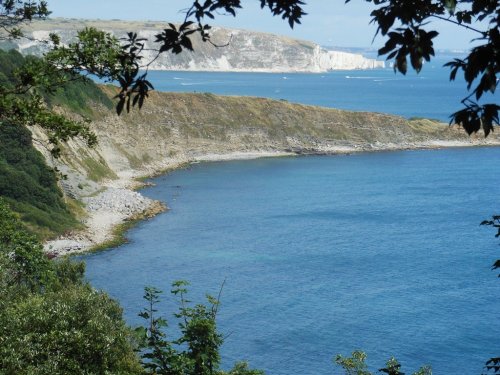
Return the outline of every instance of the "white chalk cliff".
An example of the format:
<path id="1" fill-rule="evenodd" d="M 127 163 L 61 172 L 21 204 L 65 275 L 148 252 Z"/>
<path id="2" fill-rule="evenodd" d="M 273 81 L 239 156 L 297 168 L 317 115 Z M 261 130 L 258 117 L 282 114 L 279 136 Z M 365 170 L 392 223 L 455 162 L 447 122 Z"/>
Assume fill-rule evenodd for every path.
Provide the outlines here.
<path id="1" fill-rule="evenodd" d="M 317 73 L 335 70 L 372 69 L 384 67 L 384 62 L 370 59 L 358 54 L 336 51 L 329 51 L 312 42 L 298 40 L 271 34 L 242 30 L 233 30 L 215 27 L 211 30 L 212 40 L 215 44 L 228 46 L 218 48 L 208 43 L 203 43 L 197 35 L 193 37 L 194 52 L 186 51 L 180 54 L 165 53 L 151 65 L 149 69 L 160 70 L 223 71 L 252 72 L 312 72 Z M 147 38 L 146 49 L 154 48 L 153 40 L 158 32 L 165 28 L 165 24 L 146 22 L 105 21 L 96 21 L 56 19 L 48 21 L 37 22 L 30 26 L 26 33 L 33 39 L 43 40 L 47 38 L 50 32 L 55 32 L 61 36 L 62 43 L 69 43 L 75 38 L 76 30 L 91 26 L 108 31 L 119 37 L 123 37 L 127 31 L 133 31 L 138 33 L 140 37 Z M 24 53 L 39 54 L 43 53 L 45 46 L 28 39 L 22 39 L 15 42 L 15 48 Z M 155 53 L 151 51 L 145 53 L 145 61 L 151 60 Z"/>

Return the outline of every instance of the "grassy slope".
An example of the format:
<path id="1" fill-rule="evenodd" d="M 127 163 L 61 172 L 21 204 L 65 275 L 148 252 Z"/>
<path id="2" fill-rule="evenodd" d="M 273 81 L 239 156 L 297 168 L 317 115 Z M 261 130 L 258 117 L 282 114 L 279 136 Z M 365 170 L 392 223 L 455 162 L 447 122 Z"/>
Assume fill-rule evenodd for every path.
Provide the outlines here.
<path id="1" fill-rule="evenodd" d="M 227 97 L 209 94 L 162 93 L 152 92 L 142 111 L 134 111 L 115 120 L 124 124 L 133 124 L 149 126 L 149 132 L 163 132 L 165 136 L 174 128 L 178 128 L 183 137 L 215 139 L 223 140 L 229 133 L 249 133 L 264 132 L 277 141 L 285 137 L 298 137 L 311 139 L 371 143 L 376 141 L 397 143 L 404 139 L 410 141 L 421 141 L 432 138 L 455 139 L 467 139 L 462 132 L 451 129 L 446 125 L 432 121 L 419 119 L 410 121 L 398 116 L 366 112 L 355 112 L 290 103 L 286 101 L 252 97 L 231 96 Z M 116 91 L 113 87 L 105 86 L 103 89 L 111 98 Z M 139 135 L 147 137 L 148 131 Z"/>
<path id="2" fill-rule="evenodd" d="M 18 212 L 25 223 L 32 231 L 44 237 L 63 232 L 75 226 L 77 222 L 66 206 L 59 188 L 54 171 L 47 166 L 43 157 L 33 146 L 29 130 L 23 127 L 6 123 L 1 123 L 0 128 L 0 196 L 4 197 L 14 211 Z"/>
<path id="3" fill-rule="evenodd" d="M 147 162 L 183 154 L 221 153 L 264 150 L 273 151 L 321 152 L 343 146 L 365 150 L 380 148 L 404 148 L 420 142 L 456 140 L 468 141 L 467 137 L 461 130 L 428 120 L 407 120 L 401 117 L 375 113 L 346 111 L 295 104 L 284 101 L 250 97 L 225 97 L 209 94 L 189 94 L 152 92 L 141 112 L 136 110 L 118 117 L 101 113 L 105 121 L 95 123 L 100 143 L 109 145 L 109 149 L 122 154 L 128 159 L 132 168 L 140 167 L 141 161 Z M 114 95 L 115 89 L 108 86 L 103 88 L 110 97 Z"/>
<path id="4" fill-rule="evenodd" d="M 42 238 L 50 237 L 64 232 L 79 225 L 77 221 L 63 198 L 61 191 L 57 184 L 56 174 L 47 166 L 44 157 L 34 148 L 30 131 L 23 126 L 15 125 L 0 117 L 0 194 L 21 217 L 23 221 L 31 230 Z M 97 101 L 108 107 L 112 107 L 111 101 L 96 85 L 90 82 L 76 82 L 58 90 L 57 94 L 53 96 L 45 95 L 48 106 L 63 106 L 75 114 L 93 116 L 93 112 L 88 104 L 90 100 Z M 15 84 L 14 72 L 26 59 L 14 51 L 5 52 L 0 50 L 0 84 L 7 86 Z"/>

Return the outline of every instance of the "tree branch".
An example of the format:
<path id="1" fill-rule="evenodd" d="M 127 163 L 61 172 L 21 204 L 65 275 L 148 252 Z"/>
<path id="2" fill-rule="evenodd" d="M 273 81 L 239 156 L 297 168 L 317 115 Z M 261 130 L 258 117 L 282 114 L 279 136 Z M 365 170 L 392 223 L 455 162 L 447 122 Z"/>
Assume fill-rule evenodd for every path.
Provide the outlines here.
<path id="1" fill-rule="evenodd" d="M 464 24 L 454 20 L 450 18 L 445 17 L 435 14 L 434 14 L 430 16 L 444 21 L 449 22 L 456 25 L 475 32 L 479 33 L 484 36 L 486 33 L 484 32 Z"/>

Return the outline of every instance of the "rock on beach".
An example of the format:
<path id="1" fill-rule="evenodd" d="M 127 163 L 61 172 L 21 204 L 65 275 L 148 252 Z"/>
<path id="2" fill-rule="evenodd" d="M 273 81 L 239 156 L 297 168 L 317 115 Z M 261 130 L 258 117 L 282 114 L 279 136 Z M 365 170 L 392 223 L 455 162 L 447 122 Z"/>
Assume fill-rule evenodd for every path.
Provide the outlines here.
<path id="1" fill-rule="evenodd" d="M 70 234 L 48 242 L 44 246 L 45 251 L 50 255 L 55 257 L 86 251 L 95 246 L 111 239 L 114 227 L 126 221 L 141 215 L 148 217 L 164 210 L 166 206 L 162 203 L 151 199 L 144 196 L 138 192 L 123 188 L 110 187 L 95 196 L 82 198 L 82 202 L 85 204 L 88 215 L 83 222 L 86 228 L 84 231 Z"/>

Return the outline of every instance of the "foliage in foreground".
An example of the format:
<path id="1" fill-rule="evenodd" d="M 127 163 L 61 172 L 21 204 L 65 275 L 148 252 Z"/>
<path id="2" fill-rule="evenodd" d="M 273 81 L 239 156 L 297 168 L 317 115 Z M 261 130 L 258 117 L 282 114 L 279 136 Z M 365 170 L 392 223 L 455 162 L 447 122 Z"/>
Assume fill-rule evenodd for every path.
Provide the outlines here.
<path id="1" fill-rule="evenodd" d="M 139 314 L 145 320 L 145 327 L 137 328 L 133 333 L 123 321 L 121 308 L 104 293 L 96 291 L 83 281 L 84 264 L 65 261 L 52 261 L 47 258 L 40 243 L 25 231 L 18 219 L 0 198 L 0 369 L 7 374 L 141 374 L 190 375 L 263 375 L 263 371 L 250 369 L 246 363 L 237 363 L 229 372 L 220 369 L 220 349 L 224 338 L 217 329 L 216 319 L 220 299 L 207 296 L 207 304 L 193 304 L 186 298 L 187 282 L 179 281 L 174 283 L 171 293 L 178 297 L 179 309 L 174 315 L 178 325 L 179 338 L 172 339 L 166 334 L 167 321 L 158 315 L 157 307 L 161 291 L 152 287 L 146 288 L 144 297 L 148 306 Z M 372 375 L 365 362 L 366 356 L 363 352 L 355 351 L 350 358 L 337 355 L 334 362 L 348 375 Z M 392 357 L 379 372 L 391 375 L 403 375 L 399 362 Z M 485 369 L 498 373 L 498 358 L 492 358 Z M 432 375 L 430 367 L 424 366 L 412 375 Z M 141 362 L 136 354 L 137 349 L 141 352 Z"/>
<path id="2" fill-rule="evenodd" d="M 182 281 L 173 282 L 171 293 L 179 298 L 179 310 L 174 315 L 178 322 L 180 337 L 173 340 L 169 340 L 164 330 L 168 325 L 164 318 L 157 316 L 158 311 L 156 307 L 160 300 L 161 291 L 153 287 L 146 287 L 144 298 L 147 302 L 147 306 L 139 315 L 145 320 L 146 326 L 136 329 L 142 351 L 142 363 L 147 372 L 152 374 L 187 375 L 263 375 L 263 371 L 250 369 L 247 363 L 242 362 L 235 364 L 234 368 L 228 372 L 220 371 L 220 357 L 219 350 L 223 342 L 223 337 L 217 330 L 216 317 L 220 299 L 207 295 L 207 304 L 198 304 L 191 306 L 190 301 L 186 299 L 188 282 Z"/>
<path id="3" fill-rule="evenodd" d="M 350 357 L 344 357 L 338 353 L 334 360 L 335 364 L 341 367 L 346 375 L 372 375 L 365 362 L 367 355 L 361 351 L 353 351 Z M 392 356 L 386 363 L 384 368 L 377 370 L 380 372 L 390 375 L 405 375 L 401 370 L 401 364 Z M 416 372 L 411 375 L 432 375 L 431 367 L 426 365 L 422 367 Z"/>
<path id="4" fill-rule="evenodd" d="M 71 262 L 67 260 L 49 260 L 38 240 L 27 232 L 19 220 L 0 197 L 0 373 L 11 374 L 45 374 L 49 375 L 84 374 L 141 374 L 216 375 L 263 375 L 261 371 L 250 369 L 246 363 L 239 363 L 229 372 L 221 371 L 219 350 L 223 340 L 216 327 L 217 300 L 209 296 L 208 305 L 198 304 L 191 308 L 186 297 L 185 282 L 175 282 L 172 294 L 180 296 L 180 308 L 175 317 L 179 319 L 181 337 L 173 341 L 168 341 L 162 329 L 166 326 L 166 321 L 156 316 L 156 306 L 160 292 L 153 288 L 146 288 L 147 308 L 140 314 L 147 322 L 147 327 L 137 329 L 135 333 L 124 323 L 120 306 L 107 295 L 94 289 L 84 281 L 84 264 Z M 135 352 L 142 348 L 142 366 Z"/>
<path id="5" fill-rule="evenodd" d="M 0 367 L 10 373 L 22 374 L 27 373 L 55 374 L 76 373 L 137 373 L 141 371 L 135 359 L 127 329 L 121 319 L 120 308 L 105 295 L 94 291 L 82 281 L 83 268 L 67 263 L 48 262 L 38 242 L 19 228 L 20 224 L 0 202 L 0 334 Z M 117 108 L 118 114 L 136 104 L 140 107 L 152 86 L 140 72 L 141 54 L 144 46 L 136 34 L 130 33 L 126 42 L 121 44 L 109 34 L 93 29 L 87 29 L 79 33 L 79 42 L 61 48 L 57 35 L 51 35 L 50 40 L 54 47 L 44 60 L 30 60 L 23 69 L 10 76 L 0 76 L 0 124 L 39 125 L 47 131 L 56 157 L 60 151 L 59 143 L 79 135 L 90 145 L 96 142 L 86 122 L 71 120 L 47 108 L 44 97 L 84 72 L 119 82 L 121 87 Z M 378 24 L 380 33 L 388 37 L 388 42 L 378 53 L 395 60 L 394 68 L 404 74 L 408 67 L 408 56 L 413 69 L 420 70 L 423 60 L 429 60 L 434 53 L 432 40 L 438 32 L 423 29 L 430 19 L 439 18 L 470 29 L 473 20 L 482 20 L 486 26 L 484 30 L 477 30 L 480 44 L 472 49 L 466 59 L 449 62 L 452 81 L 460 71 L 472 92 L 462 102 L 466 108 L 452 115 L 469 133 L 483 129 L 487 135 L 498 122 L 499 106 L 493 103 L 482 105 L 476 102 L 487 92 L 495 93 L 500 63 L 499 3 L 494 1 L 450 1 L 446 0 L 422 1 L 373 0 L 377 8 L 372 14 L 373 22 Z M 215 329 L 214 302 L 209 300 L 209 306 L 181 307 L 179 314 L 182 336 L 175 342 L 167 342 L 161 331 L 161 320 L 142 331 L 146 341 L 144 363 L 149 372 L 166 374 L 189 373 L 198 375 L 220 373 L 218 350 L 223 341 Z M 202 24 L 204 17 L 211 18 L 220 11 L 236 15 L 235 10 L 241 7 L 241 1 L 206 0 L 193 2 L 180 29 L 172 24 L 156 36 L 159 47 L 158 54 L 169 51 L 176 53 L 193 48 L 188 35 L 198 32 L 204 41 L 209 41 L 209 26 Z M 7 32 L 7 39 L 22 36 L 18 24 L 36 17 L 43 18 L 50 14 L 45 1 L 16 1 L 0 1 L 0 27 Z M 304 14 L 301 0 L 261 0 L 261 7 L 268 7 L 272 14 L 280 16 L 294 26 Z M 341 366 L 350 373 L 364 374 L 363 355 L 353 355 L 353 359 L 337 358 Z M 381 371 L 390 374 L 401 374 L 399 363 L 391 359 Z M 231 370 L 230 374 L 259 374 L 241 363 Z M 498 373 L 500 360 L 493 358 L 486 365 Z M 151 319 L 156 319 L 152 308 L 143 313 Z"/>
<path id="6" fill-rule="evenodd" d="M 41 245 L 32 235 L 28 234 L 16 216 L 9 209 L 4 201 L 0 199 L 0 369 L 7 374 L 138 374 L 142 371 L 136 356 L 130 331 L 123 321 L 121 308 L 104 293 L 96 291 L 83 281 L 84 264 L 65 261 L 50 261 L 44 253 Z"/>

